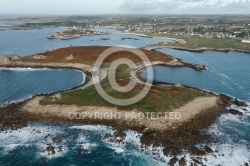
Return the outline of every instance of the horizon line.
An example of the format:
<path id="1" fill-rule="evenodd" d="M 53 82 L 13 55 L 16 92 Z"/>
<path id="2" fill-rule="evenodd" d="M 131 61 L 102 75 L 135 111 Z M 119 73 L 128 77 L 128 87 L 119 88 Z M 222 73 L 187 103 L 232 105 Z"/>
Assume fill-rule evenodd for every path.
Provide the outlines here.
<path id="1" fill-rule="evenodd" d="M 111 14 L 113 13 L 107 14 L 109 13 L 103 14 L 47 14 L 31 13 L 22 14 L 20 13 L 0 13 L 0 15 L 35 15 L 52 16 L 84 16 L 89 15 L 87 16 L 92 15 L 250 15 L 250 13 L 248 14 L 242 14 L 238 13 L 234 14 L 224 13 L 225 14 L 219 13 L 210 13 L 204 14 L 206 13 L 189 14 L 185 13 L 172 14 L 168 13 L 170 14 L 154 14 L 156 13 L 150 14 L 143 13 L 141 14 L 128 13 L 126 14 L 127 13 Z"/>

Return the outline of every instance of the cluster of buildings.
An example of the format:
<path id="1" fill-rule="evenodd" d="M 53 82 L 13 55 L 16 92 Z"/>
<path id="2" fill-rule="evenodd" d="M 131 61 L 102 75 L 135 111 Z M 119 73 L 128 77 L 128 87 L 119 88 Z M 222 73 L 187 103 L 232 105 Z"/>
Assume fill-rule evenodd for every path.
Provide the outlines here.
<path id="1" fill-rule="evenodd" d="M 154 24 L 149 24 L 144 24 L 128 25 L 125 31 L 130 32 L 151 32 L 155 33 L 172 34 L 178 35 L 192 37 L 190 36 L 195 36 L 213 38 L 243 38 L 249 35 L 250 35 L 250 29 L 246 29 L 244 28 L 240 29 L 236 29 L 227 27 L 207 26 L 193 26 L 182 27 L 166 28 L 162 28 L 161 26 Z"/>
<path id="2" fill-rule="evenodd" d="M 32 23 L 25 26 L 59 26 L 73 27 L 71 32 L 60 34 L 61 35 L 67 35 L 71 36 L 77 34 L 77 35 L 81 34 L 82 35 L 95 33 L 96 34 L 101 32 L 93 32 L 89 31 L 90 29 L 109 28 L 113 28 L 128 32 L 151 33 L 168 34 L 172 34 L 191 37 L 191 36 L 195 36 L 211 38 L 232 38 L 243 39 L 242 42 L 249 43 L 250 30 L 249 17 L 239 19 L 232 16 L 231 17 L 219 16 L 210 17 L 202 16 L 193 16 L 181 17 L 159 16 L 141 16 L 127 15 L 123 16 L 99 16 L 73 17 L 69 19 L 71 20 L 62 21 L 58 18 L 49 18 L 48 22 L 36 24 L 37 23 Z"/>

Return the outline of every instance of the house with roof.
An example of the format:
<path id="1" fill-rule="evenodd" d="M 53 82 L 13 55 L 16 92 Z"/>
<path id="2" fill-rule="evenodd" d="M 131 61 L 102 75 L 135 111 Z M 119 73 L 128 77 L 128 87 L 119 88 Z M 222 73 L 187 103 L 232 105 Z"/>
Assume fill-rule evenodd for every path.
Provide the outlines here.
<path id="1" fill-rule="evenodd" d="M 244 43 L 250 43 L 250 37 L 246 37 L 248 38 L 243 38 L 242 41 Z"/>

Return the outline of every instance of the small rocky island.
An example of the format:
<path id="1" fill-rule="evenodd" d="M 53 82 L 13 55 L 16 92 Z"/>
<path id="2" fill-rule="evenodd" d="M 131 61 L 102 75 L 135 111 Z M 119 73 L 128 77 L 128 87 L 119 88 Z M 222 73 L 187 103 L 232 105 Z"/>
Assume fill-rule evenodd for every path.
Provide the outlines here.
<path id="1" fill-rule="evenodd" d="M 68 40 L 82 37 L 83 36 L 101 35 L 105 35 L 109 33 L 105 32 L 102 32 L 94 30 L 86 29 L 82 29 L 77 27 L 73 27 L 72 29 L 61 32 L 59 32 L 48 37 L 46 38 L 51 39 L 53 39 Z"/>

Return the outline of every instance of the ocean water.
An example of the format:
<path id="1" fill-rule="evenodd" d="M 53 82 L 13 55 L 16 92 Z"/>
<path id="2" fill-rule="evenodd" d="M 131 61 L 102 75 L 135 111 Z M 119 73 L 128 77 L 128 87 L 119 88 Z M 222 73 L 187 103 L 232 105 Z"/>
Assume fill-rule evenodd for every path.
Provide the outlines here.
<path id="1" fill-rule="evenodd" d="M 46 51 L 60 48 L 64 47 L 75 46 L 91 46 L 95 45 L 108 46 L 132 46 L 137 48 L 146 46 L 152 44 L 156 44 L 160 42 L 172 42 L 171 40 L 163 39 L 148 38 L 131 35 L 123 34 L 119 31 L 114 29 L 101 29 L 101 31 L 111 33 L 107 35 L 101 35 L 87 36 L 75 39 L 69 40 L 50 40 L 45 38 L 52 35 L 57 32 L 61 32 L 67 30 L 67 28 L 44 28 L 46 29 L 22 30 L 12 30 L 0 31 L 0 56 L 12 54 L 16 54 L 22 56 L 32 55 L 37 53 L 41 53 Z M 130 39 L 123 40 L 122 38 L 134 38 L 139 40 Z M 111 40 L 103 40 L 100 38 L 108 38 Z"/>
<path id="2" fill-rule="evenodd" d="M 139 136 L 137 133 L 130 131 L 126 131 L 127 136 L 123 142 L 119 143 L 114 143 L 107 139 L 103 139 L 106 133 L 113 134 L 116 130 L 105 126 L 78 126 L 42 124 L 33 124 L 17 131 L 0 132 L 0 165 L 53 165 L 58 166 L 65 165 L 84 165 L 88 166 L 97 165 L 136 165 L 140 166 L 143 165 L 147 166 L 156 165 L 162 165 L 148 155 L 147 155 L 140 152 L 140 145 Z M 45 152 L 44 151 L 49 144 L 55 148 L 56 154 L 52 156 Z M 59 143 L 55 143 L 51 140 L 55 137 L 60 137 L 63 141 Z M 56 152 L 61 146 L 62 152 Z"/>
<path id="3" fill-rule="evenodd" d="M 245 101 L 250 102 L 250 72 L 248 72 L 250 59 L 250 54 L 243 53 L 237 52 L 228 52 L 230 53 L 211 51 L 207 51 L 200 53 L 190 52 L 186 51 L 182 51 L 171 49 L 161 49 L 158 51 L 171 55 L 184 61 L 185 62 L 205 65 L 207 67 L 207 71 L 197 71 L 193 69 L 185 67 L 186 68 L 173 68 L 161 66 L 154 67 L 155 75 L 155 80 L 160 81 L 172 83 L 178 83 L 218 93 L 223 93 L 231 96 Z"/>
<path id="4" fill-rule="evenodd" d="M 14 102 L 22 101 L 31 97 L 36 94 L 46 94 L 55 92 L 60 91 L 67 90 L 80 85 L 85 81 L 85 76 L 82 72 L 74 70 L 68 69 L 43 69 L 21 68 L 0 68 L 0 105 L 4 106 L 3 105 Z"/>
<path id="5" fill-rule="evenodd" d="M 231 52 L 227 53 L 214 51 L 207 51 L 200 53 L 170 49 L 158 49 L 162 52 L 181 59 L 185 62 L 200 64 L 203 64 L 207 66 L 207 71 L 198 71 L 188 68 L 173 68 L 161 66 L 153 67 L 155 76 L 154 80 L 169 83 L 181 83 L 181 84 L 198 88 L 217 93 L 222 93 L 244 101 L 250 104 L 250 74 L 249 72 L 250 54 L 235 52 Z M 225 114 L 218 118 L 217 122 L 210 127 L 208 131 L 214 138 L 218 142 L 211 145 L 212 149 L 218 152 L 214 155 L 208 155 L 202 161 L 208 165 L 243 165 L 250 162 L 250 107 L 238 107 L 232 104 L 231 108 L 236 109 L 245 114 L 240 118 L 230 114 Z M 146 71 L 141 75 L 145 78 Z M 194 156 L 186 154 L 190 158 Z"/>

